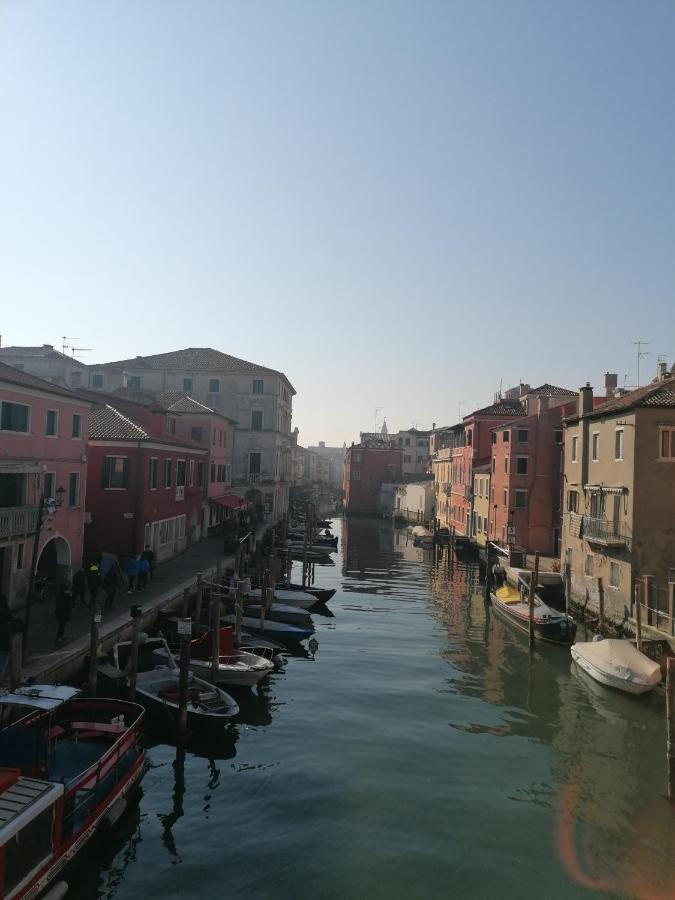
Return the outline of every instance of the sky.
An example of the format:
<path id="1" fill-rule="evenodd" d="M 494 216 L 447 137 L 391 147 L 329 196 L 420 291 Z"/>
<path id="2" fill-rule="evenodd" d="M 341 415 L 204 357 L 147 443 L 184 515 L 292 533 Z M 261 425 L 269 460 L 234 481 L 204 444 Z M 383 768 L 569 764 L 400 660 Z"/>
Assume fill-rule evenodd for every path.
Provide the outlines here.
<path id="1" fill-rule="evenodd" d="M 86 363 L 206 345 L 285 372 L 296 390 L 293 418 L 303 444 L 351 442 L 385 416 L 390 430 L 452 423 L 519 381 L 576 388 L 587 380 L 600 389 L 604 371 L 618 372 L 620 384 L 636 384 L 636 340 L 648 342 L 640 380 L 653 376 L 659 355 L 675 361 L 675 2 L 615 0 L 465 0 L 242 1 L 0 0 L 0 331 L 3 345 L 74 342 Z"/>

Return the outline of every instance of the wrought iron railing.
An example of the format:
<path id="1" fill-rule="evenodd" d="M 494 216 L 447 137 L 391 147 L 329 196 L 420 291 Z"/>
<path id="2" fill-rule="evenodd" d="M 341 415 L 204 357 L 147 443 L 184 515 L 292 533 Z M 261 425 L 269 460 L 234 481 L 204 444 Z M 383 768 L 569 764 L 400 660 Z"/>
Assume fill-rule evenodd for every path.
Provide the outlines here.
<path id="1" fill-rule="evenodd" d="M 607 544 L 622 545 L 630 545 L 632 537 L 631 531 L 629 527 L 626 523 L 593 516 L 584 515 L 582 522 L 582 536 L 588 540 Z"/>
<path id="2" fill-rule="evenodd" d="M 37 527 L 38 511 L 38 506 L 23 506 L 19 507 L 0 508 L 0 537 L 9 537 L 15 535 L 28 535 L 34 533 Z"/>

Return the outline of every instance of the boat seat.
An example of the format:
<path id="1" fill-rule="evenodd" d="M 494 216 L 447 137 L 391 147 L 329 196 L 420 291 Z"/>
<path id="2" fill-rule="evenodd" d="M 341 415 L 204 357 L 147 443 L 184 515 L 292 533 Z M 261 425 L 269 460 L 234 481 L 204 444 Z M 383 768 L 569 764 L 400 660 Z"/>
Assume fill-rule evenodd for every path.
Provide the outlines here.
<path id="1" fill-rule="evenodd" d="M 158 693 L 158 697 L 172 703 L 179 704 L 180 700 L 180 692 L 172 690 L 163 690 Z M 200 692 L 195 688 L 189 689 L 187 694 L 188 702 L 194 702 L 198 700 L 200 696 Z"/>
<path id="2" fill-rule="evenodd" d="M 121 734 L 126 730 L 127 726 L 122 722 L 72 722 L 71 725 L 74 731 L 86 731 L 111 734 Z"/>

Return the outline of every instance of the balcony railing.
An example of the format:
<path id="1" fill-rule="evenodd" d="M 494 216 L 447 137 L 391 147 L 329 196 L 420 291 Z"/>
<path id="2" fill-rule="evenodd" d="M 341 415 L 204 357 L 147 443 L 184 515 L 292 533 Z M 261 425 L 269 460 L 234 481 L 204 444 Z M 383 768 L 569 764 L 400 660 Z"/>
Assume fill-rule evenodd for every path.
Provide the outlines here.
<path id="1" fill-rule="evenodd" d="M 591 543 L 609 547 L 620 547 L 625 546 L 630 547 L 632 536 L 630 529 L 625 523 L 584 515 L 582 523 L 582 536 Z"/>
<path id="2" fill-rule="evenodd" d="M 38 511 L 38 506 L 23 506 L 19 507 L 0 508 L 0 538 L 5 538 L 20 535 L 29 535 L 34 533 L 37 527 Z"/>

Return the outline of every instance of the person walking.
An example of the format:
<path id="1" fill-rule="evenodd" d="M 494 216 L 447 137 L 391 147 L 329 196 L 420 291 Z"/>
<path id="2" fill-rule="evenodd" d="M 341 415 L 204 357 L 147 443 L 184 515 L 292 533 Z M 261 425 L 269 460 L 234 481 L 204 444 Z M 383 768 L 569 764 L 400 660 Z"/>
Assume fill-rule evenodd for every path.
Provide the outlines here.
<path id="1" fill-rule="evenodd" d="M 86 580 L 90 595 L 89 609 L 95 606 L 97 596 L 101 583 L 100 571 L 97 563 L 93 562 L 89 567 L 86 574 Z"/>
<path id="2" fill-rule="evenodd" d="M 64 638 L 65 628 L 71 617 L 72 607 L 72 598 L 64 585 L 59 590 L 57 594 L 55 608 L 55 614 L 58 625 L 56 640 L 56 645 L 62 645 Z"/>
<path id="3" fill-rule="evenodd" d="M 87 581 L 84 569 L 78 569 L 73 578 L 72 588 L 73 594 L 73 603 L 74 605 L 79 597 L 80 600 L 80 605 L 83 607 L 87 605 L 86 600 Z"/>
<path id="4" fill-rule="evenodd" d="M 149 570 L 150 579 L 154 581 L 154 553 L 150 546 L 151 545 L 146 545 L 142 554 L 141 555 L 141 561 L 147 560 L 149 567 L 148 572 Z"/>
<path id="5" fill-rule="evenodd" d="M 145 589 L 147 585 L 147 580 L 150 573 L 150 562 L 141 555 L 140 559 L 138 561 L 138 590 L 140 591 Z"/>
<path id="6" fill-rule="evenodd" d="M 116 569 L 116 564 L 112 565 L 103 579 L 103 587 L 105 594 L 105 610 L 112 610 L 116 592 L 119 586 L 119 581 Z"/>
<path id="7" fill-rule="evenodd" d="M 129 557 L 126 566 L 126 572 L 128 579 L 128 594 L 132 594 L 134 592 L 136 584 L 136 580 L 138 573 L 138 561 L 135 555 Z"/>

